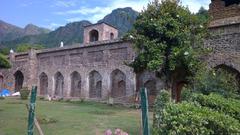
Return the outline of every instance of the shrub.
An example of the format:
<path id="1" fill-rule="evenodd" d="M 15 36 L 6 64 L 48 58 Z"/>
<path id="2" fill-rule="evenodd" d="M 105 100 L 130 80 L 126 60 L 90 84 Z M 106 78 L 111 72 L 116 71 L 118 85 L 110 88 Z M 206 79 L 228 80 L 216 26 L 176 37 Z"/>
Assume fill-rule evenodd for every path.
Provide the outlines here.
<path id="1" fill-rule="evenodd" d="M 193 135 L 200 134 L 209 135 L 209 134 L 213 135 L 224 134 L 239 134 L 240 130 L 239 128 L 240 124 L 238 120 L 234 118 L 239 116 L 237 115 L 227 115 L 223 111 L 220 111 L 221 108 L 227 109 L 227 105 L 222 105 L 225 107 L 215 107 L 216 109 L 212 109 L 213 107 L 209 108 L 210 105 L 202 106 L 200 102 L 196 102 L 195 97 L 189 98 L 188 102 L 184 101 L 182 103 L 176 104 L 170 101 L 170 95 L 167 91 L 162 91 L 156 100 L 154 115 L 153 134 L 157 135 L 160 134 L 186 134 L 184 135 L 193 134 Z M 218 100 L 223 100 L 222 102 L 229 99 L 225 99 L 221 96 L 216 99 L 212 98 L 210 94 L 208 99 L 215 100 L 217 101 L 212 103 L 217 105 Z M 232 99 L 226 104 L 231 104 L 230 102 L 236 102 L 234 107 L 238 108 L 239 101 Z M 228 107 L 230 112 L 228 113 L 233 114 L 237 113 L 238 109 L 234 110 L 232 107 Z M 186 92 L 185 95 L 192 95 L 188 92 Z M 206 95 L 201 95 L 206 98 Z"/>
<path id="2" fill-rule="evenodd" d="M 10 62 L 8 61 L 7 57 L 1 54 L 0 55 L 0 68 L 10 68 L 11 66 Z"/>
<path id="3" fill-rule="evenodd" d="M 40 124 L 48 124 L 57 123 L 57 119 L 52 118 L 50 117 L 44 116 L 40 118 L 37 118 L 37 120 L 38 120 Z"/>
<path id="4" fill-rule="evenodd" d="M 197 102 L 202 106 L 210 108 L 219 112 L 221 112 L 231 116 L 236 119 L 240 121 L 240 100 L 233 99 L 229 98 L 227 99 L 223 97 L 220 95 L 212 93 L 213 94 L 208 95 L 208 96 L 201 94 L 193 94 L 192 98 L 190 99 L 194 102 Z"/>
<path id="5" fill-rule="evenodd" d="M 228 97 L 239 98 L 238 93 L 239 88 L 238 84 L 234 75 L 230 74 L 225 71 L 221 70 L 216 71 L 212 70 L 209 70 L 205 68 L 202 68 L 202 69 L 198 71 L 196 75 L 193 79 L 194 80 L 192 89 L 197 92 L 203 93 L 203 94 L 207 95 L 213 92 L 216 93 L 223 95 L 224 97 Z"/>
<path id="6" fill-rule="evenodd" d="M 28 99 L 28 97 L 30 92 L 27 87 L 25 87 L 21 89 L 20 92 L 20 96 L 22 100 L 24 100 Z"/>
<path id="7" fill-rule="evenodd" d="M 5 98 L 0 96 L 0 100 L 4 100 Z"/>
<path id="8" fill-rule="evenodd" d="M 240 133 L 240 128 L 239 130 L 240 125 L 239 121 L 229 116 L 212 110 L 206 107 L 202 107 L 198 105 L 192 103 L 182 102 L 184 103 L 177 104 L 171 103 L 167 103 L 163 110 L 161 111 L 163 112 L 161 117 L 155 115 L 157 121 L 153 129 L 153 134 L 157 135 L 160 134 L 194 134 L 192 135 L 201 134 L 208 135 L 212 134 L 216 135 L 221 134 L 235 134 Z"/>
<path id="9" fill-rule="evenodd" d="M 39 97 L 39 100 L 45 100 L 45 97 Z"/>

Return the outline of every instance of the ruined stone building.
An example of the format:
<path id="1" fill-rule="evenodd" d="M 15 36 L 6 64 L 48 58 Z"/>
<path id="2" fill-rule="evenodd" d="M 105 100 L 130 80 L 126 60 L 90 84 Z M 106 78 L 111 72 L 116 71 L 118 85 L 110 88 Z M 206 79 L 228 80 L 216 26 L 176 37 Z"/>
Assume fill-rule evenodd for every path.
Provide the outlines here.
<path id="1" fill-rule="evenodd" d="M 158 91 L 163 88 L 163 83 L 160 79 L 156 78 L 154 73 L 146 71 L 136 76 L 132 68 L 128 67 L 125 63 L 130 62 L 134 59 L 135 55 L 131 42 L 118 39 L 118 30 L 112 26 L 104 23 L 97 23 L 97 24 L 86 26 L 84 30 L 84 42 L 81 44 L 76 44 L 69 46 L 65 46 L 56 48 L 40 50 L 31 50 L 25 53 L 12 53 L 9 55 L 9 59 L 12 64 L 12 68 L 8 69 L 0 70 L 0 88 L 6 88 L 14 92 L 18 91 L 23 87 L 27 87 L 30 89 L 32 85 L 38 85 L 38 95 L 44 96 L 49 95 L 59 98 L 83 98 L 93 100 L 104 100 L 111 96 L 122 101 L 129 102 L 129 98 L 124 98 L 134 95 L 140 86 L 148 87 L 150 99 L 156 95 Z M 213 49 L 214 50 L 209 56 L 208 62 L 210 67 L 217 68 L 223 68 L 236 75 L 239 80 L 240 76 L 240 7 L 239 3 L 230 3 L 223 0 L 212 0 L 209 11 L 212 18 L 209 28 L 212 36 L 206 39 L 205 45 Z M 183 80 L 176 80 L 173 87 L 173 97 L 178 98 L 184 82 Z"/>

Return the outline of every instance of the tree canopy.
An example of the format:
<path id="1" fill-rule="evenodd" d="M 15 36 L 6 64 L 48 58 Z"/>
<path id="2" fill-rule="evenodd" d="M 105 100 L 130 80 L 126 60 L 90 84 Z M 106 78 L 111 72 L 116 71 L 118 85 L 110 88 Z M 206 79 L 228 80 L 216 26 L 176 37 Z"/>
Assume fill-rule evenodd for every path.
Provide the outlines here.
<path id="1" fill-rule="evenodd" d="M 5 68 L 10 68 L 11 66 L 9 62 L 5 56 L 1 54 L 0 55 L 0 69 Z"/>
<path id="2" fill-rule="evenodd" d="M 128 36 L 133 42 L 137 52 L 137 56 L 134 61 L 130 64 L 134 69 L 135 72 L 141 72 L 145 70 L 150 70 L 159 72 L 160 76 L 164 76 L 168 86 L 172 75 L 176 70 L 180 68 L 188 72 L 189 75 L 195 72 L 199 64 L 199 57 L 203 51 L 203 38 L 206 33 L 206 22 L 201 21 L 198 16 L 190 12 L 186 7 L 182 6 L 179 2 L 170 0 L 165 0 L 161 2 L 157 0 L 149 4 L 147 8 L 139 15 L 134 25 L 134 29 L 132 31 Z"/>
<path id="3" fill-rule="evenodd" d="M 44 46 L 36 44 L 33 45 L 29 44 L 19 44 L 16 49 L 16 52 L 26 52 L 31 49 L 36 49 L 37 50 L 44 49 Z"/>

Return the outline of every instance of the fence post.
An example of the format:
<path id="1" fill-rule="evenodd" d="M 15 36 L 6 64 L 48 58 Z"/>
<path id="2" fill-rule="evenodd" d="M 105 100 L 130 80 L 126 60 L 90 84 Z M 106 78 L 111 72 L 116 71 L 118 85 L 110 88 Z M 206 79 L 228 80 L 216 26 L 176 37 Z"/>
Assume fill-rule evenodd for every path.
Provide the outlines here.
<path id="1" fill-rule="evenodd" d="M 142 123 L 143 131 L 143 135 L 150 135 L 150 132 L 148 120 L 148 102 L 147 89 L 145 88 L 141 88 L 140 92 L 141 94 L 141 102 L 142 118 Z"/>
<path id="2" fill-rule="evenodd" d="M 35 106 L 37 91 L 37 87 L 35 86 L 33 86 L 31 92 L 31 97 L 29 107 L 28 122 L 28 135 L 33 135 L 34 120 L 35 114 Z"/>

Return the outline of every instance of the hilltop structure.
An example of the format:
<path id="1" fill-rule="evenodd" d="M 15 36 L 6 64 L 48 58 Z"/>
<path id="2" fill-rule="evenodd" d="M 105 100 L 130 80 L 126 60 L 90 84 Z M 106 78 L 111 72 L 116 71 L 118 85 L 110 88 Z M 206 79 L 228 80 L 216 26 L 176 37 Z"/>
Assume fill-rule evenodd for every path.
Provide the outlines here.
<path id="1" fill-rule="evenodd" d="M 37 85 L 39 90 L 39 95 L 43 96 L 50 95 L 57 98 L 83 98 L 91 100 L 103 100 L 112 97 L 117 101 L 122 102 L 131 102 L 137 91 L 140 87 L 145 86 L 149 91 L 150 102 L 152 102 L 159 90 L 163 88 L 163 81 L 156 77 L 155 73 L 146 71 L 137 75 L 133 71 L 133 69 L 124 64 L 133 60 L 135 56 L 131 41 L 122 41 L 121 39 L 117 39 L 118 35 L 118 30 L 112 26 L 105 23 L 99 23 L 87 26 L 84 29 L 84 44 L 75 44 L 71 46 L 63 46 L 60 48 L 47 49 L 41 50 L 31 50 L 26 53 L 11 53 L 9 59 L 12 64 L 12 68 L 7 70 L 0 70 L 0 88 L 6 88 L 14 92 L 18 91 L 23 87 L 27 87 L 30 89 L 32 85 Z M 239 3 L 229 2 L 222 0 L 212 0 L 209 11 L 212 18 L 209 28 L 212 36 L 205 41 L 206 48 L 207 47 L 213 48 L 214 51 L 208 56 L 209 67 L 216 68 L 222 68 L 237 76 L 238 81 L 240 81 L 240 8 Z M 173 90 L 172 94 L 174 99 L 179 100 L 182 86 L 186 82 L 180 79 L 176 79 L 172 86 Z"/>

